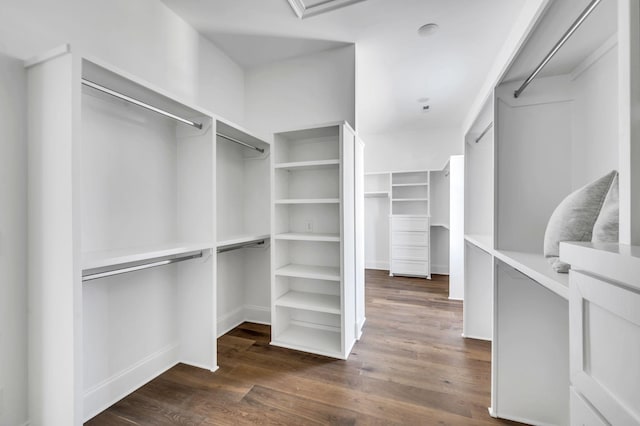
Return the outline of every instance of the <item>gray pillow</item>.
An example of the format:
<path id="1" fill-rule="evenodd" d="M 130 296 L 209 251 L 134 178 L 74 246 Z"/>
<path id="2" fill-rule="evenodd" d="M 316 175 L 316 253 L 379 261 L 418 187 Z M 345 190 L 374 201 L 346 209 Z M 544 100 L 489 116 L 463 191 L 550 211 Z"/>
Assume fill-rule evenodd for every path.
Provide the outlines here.
<path id="1" fill-rule="evenodd" d="M 619 201 L 618 176 L 617 173 L 608 192 L 599 215 L 594 225 L 592 239 L 593 242 L 610 242 L 617 243 L 619 240 Z"/>
<path id="2" fill-rule="evenodd" d="M 568 195 L 555 209 L 548 222 L 544 238 L 544 255 L 552 265 L 554 271 L 567 273 L 571 266 L 559 260 L 559 242 L 564 241 L 591 241 L 593 229 L 608 191 L 617 175 L 615 170 Z"/>

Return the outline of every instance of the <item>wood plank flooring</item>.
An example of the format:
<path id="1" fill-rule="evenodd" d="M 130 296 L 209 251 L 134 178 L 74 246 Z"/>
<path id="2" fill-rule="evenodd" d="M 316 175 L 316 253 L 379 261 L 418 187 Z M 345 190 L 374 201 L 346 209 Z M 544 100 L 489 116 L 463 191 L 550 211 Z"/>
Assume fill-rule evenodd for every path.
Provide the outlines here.
<path id="1" fill-rule="evenodd" d="M 269 326 L 244 323 L 219 339 L 219 370 L 214 373 L 180 364 L 117 403 L 87 423 L 92 426 L 105 425 L 214 425 L 267 424 L 288 425 L 385 425 L 394 424 L 417 425 L 481 425 L 514 423 L 492 419 L 487 411 L 490 401 L 490 343 L 461 338 L 462 303 L 447 299 L 448 276 L 435 276 L 431 281 L 415 278 L 389 277 L 385 271 L 368 270 L 366 276 L 366 323 L 363 336 L 346 362 L 270 346 Z"/>

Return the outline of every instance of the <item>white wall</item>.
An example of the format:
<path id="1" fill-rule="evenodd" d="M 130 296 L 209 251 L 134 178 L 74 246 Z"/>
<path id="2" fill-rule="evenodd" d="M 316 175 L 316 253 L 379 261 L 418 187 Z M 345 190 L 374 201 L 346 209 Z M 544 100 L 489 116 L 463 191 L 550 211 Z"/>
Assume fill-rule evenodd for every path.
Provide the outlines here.
<path id="1" fill-rule="evenodd" d="M 27 212 L 26 187 L 26 81 L 21 61 L 14 60 L 0 54 L 0 310 L 0 425 L 19 425 L 27 419 L 26 385 L 27 381 L 27 343 L 26 238 L 26 222 Z"/>
<path id="2" fill-rule="evenodd" d="M 158 0 L 115 0 L 108 2 L 93 0 L 26 0 L 18 2 L 3 2 L 0 17 L 0 52 L 23 60 L 65 43 L 71 43 L 73 49 L 116 66 L 239 124 L 244 124 L 244 71 L 217 48 Z M 21 64 L 12 67 L 1 57 L 0 65 L 0 206 L 0 289 L 0 425 L 19 425 L 27 421 L 26 314 L 26 197 L 26 173 L 25 130 L 20 117 L 24 107 L 24 76 Z"/>
<path id="3" fill-rule="evenodd" d="M 338 121 L 347 121 L 353 128 L 355 124 L 355 47 L 353 45 L 294 58 L 254 68 L 246 71 L 245 78 L 245 106 L 247 127 L 262 135 L 268 136 L 276 132 L 312 125 Z"/>
<path id="4" fill-rule="evenodd" d="M 410 170 L 441 170 L 451 155 L 462 153 L 462 146 L 459 142 L 461 132 L 459 128 L 440 128 L 419 130 L 401 131 L 390 134 L 377 134 L 363 135 L 362 137 L 366 144 L 365 155 L 365 172 L 395 171 Z"/>
<path id="5" fill-rule="evenodd" d="M 189 25 L 158 0 L 115 0 L 107 2 L 96 0 L 25 0 L 17 2 L 3 2 L 0 17 L 0 51 L 24 60 L 65 43 L 71 43 L 73 49 L 81 49 L 84 54 L 95 57 L 131 73 L 239 124 L 244 124 L 244 71 L 213 44 L 201 36 Z"/>

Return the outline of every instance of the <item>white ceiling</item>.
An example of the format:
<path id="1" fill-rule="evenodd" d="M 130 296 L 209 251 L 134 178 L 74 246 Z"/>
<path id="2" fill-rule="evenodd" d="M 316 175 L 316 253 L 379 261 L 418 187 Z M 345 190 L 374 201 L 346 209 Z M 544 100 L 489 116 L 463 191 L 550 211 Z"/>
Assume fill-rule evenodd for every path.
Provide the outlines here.
<path id="1" fill-rule="evenodd" d="M 162 0 L 171 8 L 204 35 L 218 45 L 233 59 L 247 69 L 285 58 L 341 46 L 345 43 L 356 43 L 359 92 L 357 96 L 358 126 L 361 134 L 383 134 L 417 129 L 453 127 L 461 125 L 496 56 L 526 0 L 367 0 L 320 15 L 298 19 L 286 0 Z M 436 34 L 426 38 L 417 36 L 417 30 L 422 24 L 436 22 L 441 27 Z M 423 113 L 419 98 L 429 98 L 430 112 Z"/>

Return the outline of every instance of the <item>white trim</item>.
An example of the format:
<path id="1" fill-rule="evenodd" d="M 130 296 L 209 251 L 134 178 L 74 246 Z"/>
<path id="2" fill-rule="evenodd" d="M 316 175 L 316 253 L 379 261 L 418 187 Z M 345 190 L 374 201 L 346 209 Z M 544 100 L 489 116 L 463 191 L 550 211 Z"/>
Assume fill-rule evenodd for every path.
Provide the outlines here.
<path id="1" fill-rule="evenodd" d="M 583 73 L 596 63 L 611 50 L 618 45 L 617 32 L 608 39 L 599 47 L 594 51 L 571 71 L 570 75 L 570 79 L 573 81 L 580 77 Z"/>
<path id="2" fill-rule="evenodd" d="M 179 363 L 178 357 L 179 343 L 173 343 L 151 354 L 132 365 L 97 384 L 83 393 L 83 420 L 86 422 L 118 401 Z"/>
<path id="3" fill-rule="evenodd" d="M 436 265 L 432 264 L 431 267 L 431 274 L 445 275 L 449 275 L 449 265 Z"/>
<path id="4" fill-rule="evenodd" d="M 244 321 L 266 325 L 271 325 L 271 308 L 267 307 L 252 305 L 244 305 Z"/>
<path id="5" fill-rule="evenodd" d="M 244 307 L 240 306 L 232 311 L 217 318 L 217 338 L 218 338 L 230 331 L 234 328 L 241 324 L 244 320 Z"/>
<path id="6" fill-rule="evenodd" d="M 557 426 L 556 424 L 550 423 L 543 423 L 539 422 L 529 419 L 521 417 L 508 415 L 499 414 L 495 413 L 497 414 L 493 417 L 517 422 L 530 425 L 543 426 Z"/>
<path id="7" fill-rule="evenodd" d="M 37 55 L 24 61 L 24 67 L 28 68 L 66 54 L 71 53 L 71 48 L 70 44 L 64 44 L 39 55 Z"/>
<path id="8" fill-rule="evenodd" d="M 365 0 L 326 0 L 326 1 L 316 5 L 307 6 L 304 4 L 304 0 L 288 0 L 291 7 L 297 16 L 301 19 L 331 11 L 337 9 L 349 6 Z"/>
<path id="9" fill-rule="evenodd" d="M 491 342 L 492 340 L 491 338 L 483 337 L 463 333 L 460 335 L 464 338 L 467 338 L 477 340 L 479 340 Z"/>
<path id="10" fill-rule="evenodd" d="M 389 262 L 383 261 L 369 261 L 371 262 L 366 262 L 365 267 L 365 269 L 382 270 L 388 271 L 389 269 Z"/>

